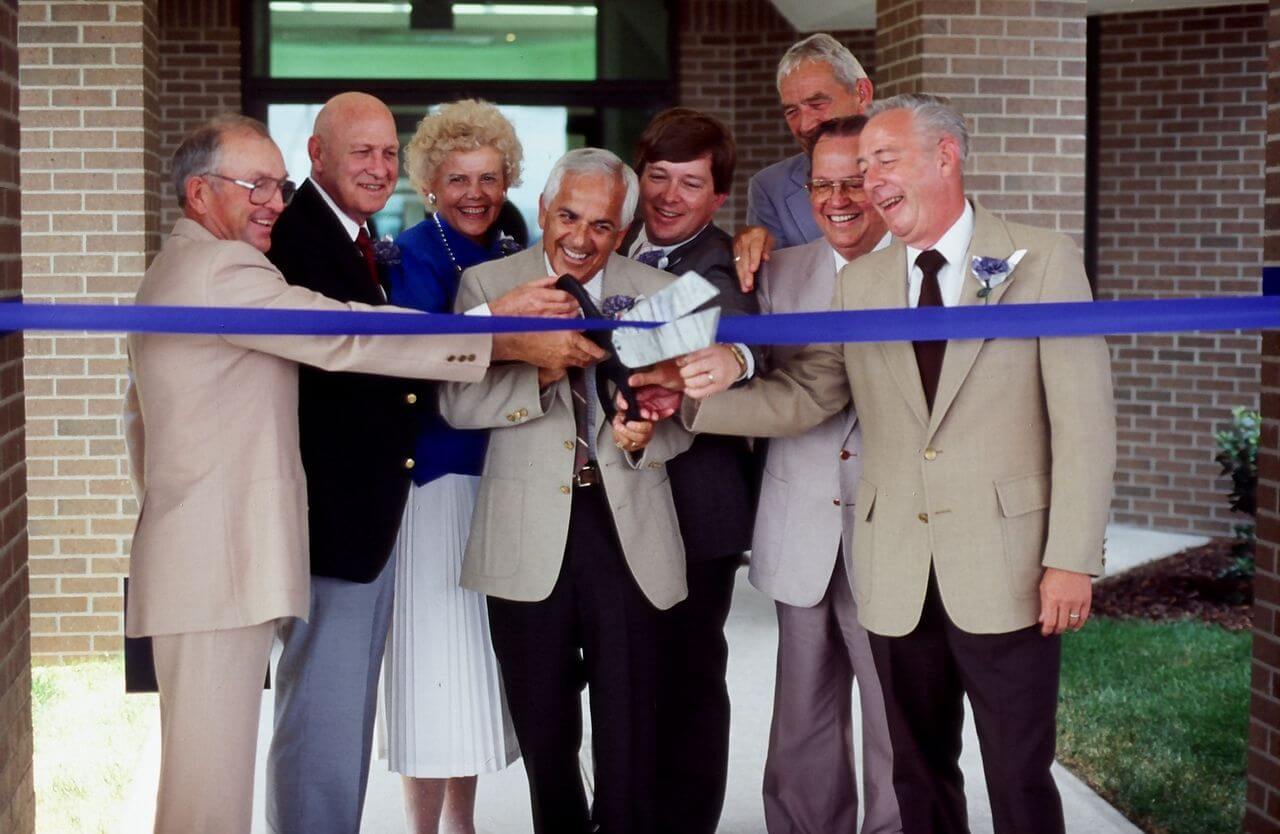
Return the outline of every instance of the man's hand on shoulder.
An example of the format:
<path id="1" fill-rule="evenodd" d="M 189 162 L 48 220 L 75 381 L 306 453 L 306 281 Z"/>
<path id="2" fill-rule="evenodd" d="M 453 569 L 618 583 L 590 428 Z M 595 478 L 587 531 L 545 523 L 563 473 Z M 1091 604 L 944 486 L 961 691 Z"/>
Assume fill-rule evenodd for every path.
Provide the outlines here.
<path id="1" fill-rule="evenodd" d="M 759 226 L 747 226 L 739 231 L 734 238 L 733 245 L 735 268 L 741 291 L 745 293 L 750 292 L 754 289 L 756 275 L 762 262 L 767 262 L 776 244 L 776 240 L 766 228 Z"/>

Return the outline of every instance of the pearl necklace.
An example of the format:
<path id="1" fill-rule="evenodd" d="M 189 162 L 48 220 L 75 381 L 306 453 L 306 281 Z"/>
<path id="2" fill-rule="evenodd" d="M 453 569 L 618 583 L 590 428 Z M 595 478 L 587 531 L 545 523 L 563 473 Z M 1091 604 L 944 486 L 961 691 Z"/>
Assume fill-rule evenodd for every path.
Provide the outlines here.
<path id="1" fill-rule="evenodd" d="M 445 248 L 447 254 L 456 271 L 459 275 L 464 271 L 458 263 L 451 249 L 439 218 L 439 213 L 437 210 L 432 216 L 442 242 Z"/>

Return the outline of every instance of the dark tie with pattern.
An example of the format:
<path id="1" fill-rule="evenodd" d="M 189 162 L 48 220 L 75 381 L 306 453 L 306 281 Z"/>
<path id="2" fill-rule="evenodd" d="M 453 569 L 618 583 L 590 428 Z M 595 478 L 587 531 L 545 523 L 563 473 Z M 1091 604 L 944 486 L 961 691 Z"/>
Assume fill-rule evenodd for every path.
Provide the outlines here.
<path id="1" fill-rule="evenodd" d="M 359 230 L 355 242 L 363 257 L 369 277 L 379 296 L 384 296 L 379 279 L 375 251 L 370 237 L 366 228 L 362 226 Z"/>
<path id="2" fill-rule="evenodd" d="M 940 373 L 947 344 L 945 340 L 931 340 L 929 341 L 914 341 L 913 346 L 927 404 L 931 412 L 936 392 Z M 915 263 L 921 269 L 923 276 L 917 308 L 943 306 L 938 278 L 938 274 L 947 262 L 944 256 L 933 249 L 920 252 Z"/>
<path id="3" fill-rule="evenodd" d="M 664 250 L 655 248 L 640 253 L 634 258 L 639 262 L 654 268 L 659 268 L 659 264 L 665 254 Z"/>
<path id="4" fill-rule="evenodd" d="M 571 389 L 577 436 L 576 436 L 573 472 L 575 477 L 590 459 L 589 433 L 591 428 L 589 424 L 591 419 L 587 399 L 589 395 L 586 369 L 578 367 L 569 367 L 568 373 Z"/>

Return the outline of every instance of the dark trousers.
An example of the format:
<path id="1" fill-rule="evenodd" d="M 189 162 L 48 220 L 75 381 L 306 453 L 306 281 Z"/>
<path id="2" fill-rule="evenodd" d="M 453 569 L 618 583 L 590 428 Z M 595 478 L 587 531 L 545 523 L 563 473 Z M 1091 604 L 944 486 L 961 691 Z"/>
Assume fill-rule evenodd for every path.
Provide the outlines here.
<path id="1" fill-rule="evenodd" d="M 1004 634 L 971 634 L 958 629 L 947 616 L 932 574 L 920 622 L 912 632 L 899 638 L 870 634 L 872 652 L 884 692 L 894 761 L 894 784 L 899 803 L 904 834 L 967 834 L 969 830 L 962 775 L 958 764 L 963 720 L 963 695 L 968 694 L 973 711 L 992 809 L 995 834 L 1063 834 L 1064 826 L 1062 803 L 1049 768 L 1054 760 L 1060 653 L 1060 638 L 1040 636 L 1039 625 Z"/>
<path id="2" fill-rule="evenodd" d="M 687 565 L 689 597 L 659 616 L 661 633 L 660 684 L 658 695 L 658 788 L 656 806 L 661 834 L 714 834 L 718 825 L 726 790 L 730 719 L 730 705 L 726 677 L 728 650 L 724 628 L 732 601 L 735 576 L 740 559 L 739 555 L 692 562 Z"/>
<path id="3" fill-rule="evenodd" d="M 603 486 L 574 488 L 569 537 L 560 574 L 550 597 L 535 603 L 488 598 L 492 638 L 530 786 L 534 831 L 540 834 L 653 834 L 656 762 L 657 613 L 638 588 L 623 557 Z M 578 753 L 582 737 L 581 690 L 585 683 L 589 690 L 594 766 L 594 802 L 589 810 L 579 770 Z"/>

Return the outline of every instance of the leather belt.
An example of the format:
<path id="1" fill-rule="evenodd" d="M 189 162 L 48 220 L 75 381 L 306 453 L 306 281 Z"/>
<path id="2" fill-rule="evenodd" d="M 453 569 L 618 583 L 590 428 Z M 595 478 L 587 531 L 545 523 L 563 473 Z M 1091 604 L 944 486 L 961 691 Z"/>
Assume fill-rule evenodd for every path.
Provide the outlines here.
<path id="1" fill-rule="evenodd" d="M 593 460 L 589 460 L 574 476 L 573 481 L 575 487 L 590 487 L 601 483 L 601 477 L 597 462 Z"/>

